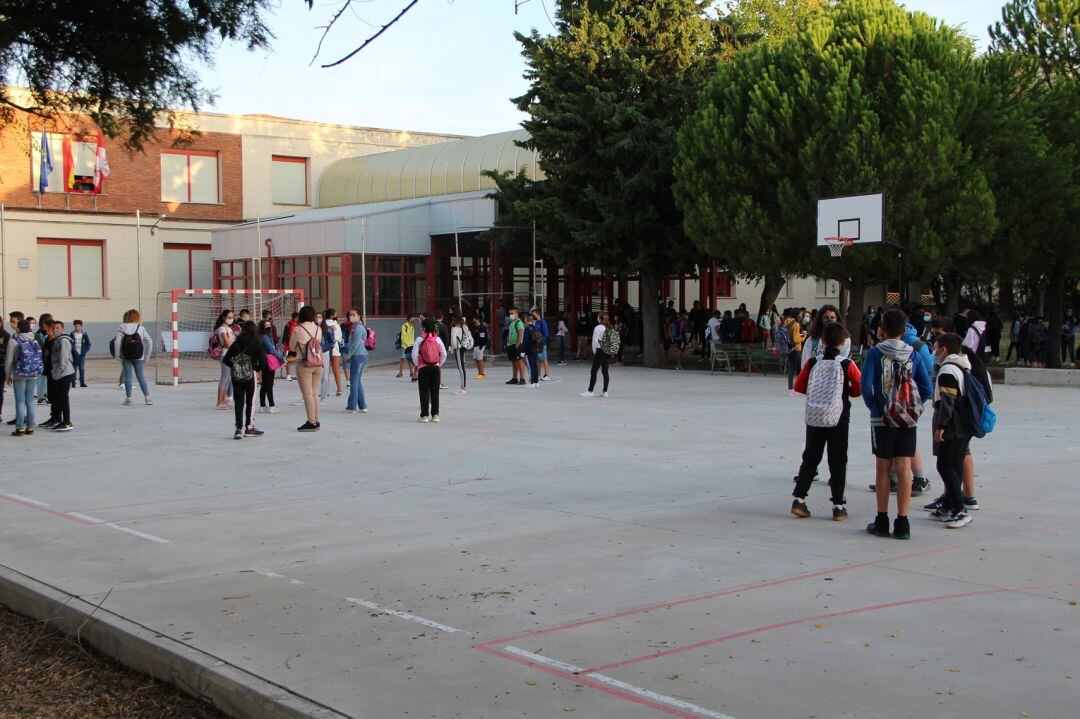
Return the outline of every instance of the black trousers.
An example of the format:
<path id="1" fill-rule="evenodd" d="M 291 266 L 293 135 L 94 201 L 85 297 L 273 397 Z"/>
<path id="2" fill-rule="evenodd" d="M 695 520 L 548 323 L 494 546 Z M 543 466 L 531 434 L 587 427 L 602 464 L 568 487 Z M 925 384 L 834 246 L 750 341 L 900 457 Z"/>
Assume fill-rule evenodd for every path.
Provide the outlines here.
<path id="1" fill-rule="evenodd" d="M 252 425 L 252 415 L 255 390 L 255 381 L 253 376 L 250 380 L 242 380 L 232 379 L 234 401 L 235 425 L 237 429 L 242 429 Z"/>
<path id="2" fill-rule="evenodd" d="M 830 476 L 829 484 L 832 492 L 832 502 L 836 505 L 846 504 L 845 492 L 846 484 L 846 469 L 848 449 L 849 417 L 846 411 L 837 426 L 825 428 L 807 426 L 805 447 L 793 496 L 802 499 L 806 498 L 818 467 L 826 450 Z"/>
<path id="3" fill-rule="evenodd" d="M 788 353 L 787 370 L 788 391 L 793 390 L 794 382 L 801 370 L 801 351 L 793 349 Z"/>
<path id="4" fill-rule="evenodd" d="M 274 394 L 274 389 L 275 373 L 273 370 L 263 369 L 261 373 L 261 382 L 259 394 L 260 402 L 260 407 L 275 407 Z"/>
<path id="5" fill-rule="evenodd" d="M 47 383 L 46 388 L 46 395 L 50 404 L 50 411 L 49 422 L 56 422 L 61 421 L 61 410 L 58 404 L 58 383 L 53 379 L 48 369 L 45 370 Z"/>
<path id="6" fill-rule="evenodd" d="M 598 371 L 602 370 L 603 380 L 603 391 L 607 393 L 609 385 L 609 368 L 611 357 L 602 350 L 598 349 L 594 355 L 591 371 L 589 388 L 588 389 L 591 393 L 594 389 L 596 384 Z"/>
<path id="7" fill-rule="evenodd" d="M 937 469 L 945 485 L 945 508 L 955 513 L 964 511 L 965 507 L 962 491 L 962 483 L 964 459 L 970 444 L 970 439 L 958 439 L 954 438 L 946 440 L 936 446 L 937 462 Z"/>
<path id="8" fill-rule="evenodd" d="M 66 423 L 70 423 L 71 419 L 70 404 L 70 391 L 74 375 L 70 375 L 55 381 L 50 378 L 48 379 L 49 387 L 49 393 L 51 405 L 51 416 L 60 422 Z"/>
<path id="9" fill-rule="evenodd" d="M 427 365 L 418 370 L 418 383 L 421 417 L 435 416 L 439 414 L 439 390 L 441 379 L 441 372 L 439 367 L 434 365 Z"/>

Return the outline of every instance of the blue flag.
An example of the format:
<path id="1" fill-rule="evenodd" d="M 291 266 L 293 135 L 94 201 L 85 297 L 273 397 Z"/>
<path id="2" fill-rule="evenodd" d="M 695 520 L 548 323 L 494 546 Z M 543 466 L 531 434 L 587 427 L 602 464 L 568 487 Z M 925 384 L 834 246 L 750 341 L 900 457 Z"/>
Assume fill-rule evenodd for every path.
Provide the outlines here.
<path id="1" fill-rule="evenodd" d="M 41 136 L 39 180 L 39 193 L 44 194 L 49 183 L 47 178 L 53 169 L 50 146 L 44 124 Z"/>

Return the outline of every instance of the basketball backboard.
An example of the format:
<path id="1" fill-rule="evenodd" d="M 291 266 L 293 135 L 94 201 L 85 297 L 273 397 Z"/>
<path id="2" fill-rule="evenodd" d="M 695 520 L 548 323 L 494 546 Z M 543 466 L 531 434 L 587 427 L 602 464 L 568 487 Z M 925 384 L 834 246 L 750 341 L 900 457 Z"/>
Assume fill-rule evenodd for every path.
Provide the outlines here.
<path id="1" fill-rule="evenodd" d="M 828 246 L 828 238 L 849 238 L 853 244 L 883 243 L 884 237 L 885 200 L 883 194 L 869 194 L 871 195 L 850 196 L 822 199 L 818 201 L 817 246 Z"/>

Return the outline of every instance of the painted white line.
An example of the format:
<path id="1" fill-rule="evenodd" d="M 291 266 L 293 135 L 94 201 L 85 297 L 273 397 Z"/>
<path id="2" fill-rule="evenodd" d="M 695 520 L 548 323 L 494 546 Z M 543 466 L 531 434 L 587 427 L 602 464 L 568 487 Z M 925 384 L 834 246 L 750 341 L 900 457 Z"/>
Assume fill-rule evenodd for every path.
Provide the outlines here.
<path id="1" fill-rule="evenodd" d="M 408 613 L 383 607 L 373 602 L 351 597 L 344 597 L 345 601 L 368 609 L 372 611 L 404 619 L 418 623 L 422 625 L 448 633 L 456 633 L 462 630 L 421 617 Z"/>
<path id="2" fill-rule="evenodd" d="M 77 512 L 68 512 L 67 515 L 76 518 L 92 524 L 103 524 L 105 521 Z"/>
<path id="3" fill-rule="evenodd" d="M 620 690 L 631 693 L 656 702 L 691 712 L 710 719 L 735 719 L 731 716 L 704 708 L 686 701 L 629 684 L 602 674 L 589 673 L 582 675 L 588 678 Z M 541 665 L 548 666 L 572 674 L 582 674 L 583 668 L 579 667 L 512 646 L 504 646 L 502 650 Z"/>
<path id="4" fill-rule="evenodd" d="M 119 531 L 160 544 L 167 544 L 171 541 L 154 535 L 142 532 L 112 523 L 105 523 L 106 526 Z"/>
<path id="5" fill-rule="evenodd" d="M 51 507 L 48 503 L 44 502 L 28 497 L 14 493 L 6 492 L 5 491 L 4 496 L 29 504 L 45 508 Z"/>

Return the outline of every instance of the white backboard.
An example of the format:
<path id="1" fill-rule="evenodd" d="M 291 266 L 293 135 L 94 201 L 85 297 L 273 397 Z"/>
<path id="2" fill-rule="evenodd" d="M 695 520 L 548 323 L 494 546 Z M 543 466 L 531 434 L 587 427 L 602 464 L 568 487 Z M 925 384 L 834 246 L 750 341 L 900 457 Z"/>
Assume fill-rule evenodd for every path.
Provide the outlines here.
<path id="1" fill-rule="evenodd" d="M 845 237 L 852 238 L 854 244 L 881 243 L 884 239 L 885 198 L 883 194 L 869 194 L 871 195 L 852 196 L 822 199 L 818 201 L 817 236 L 817 246 L 826 246 L 825 238 L 834 237 Z"/>

